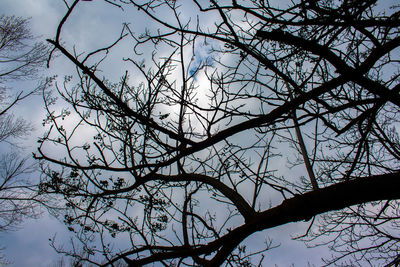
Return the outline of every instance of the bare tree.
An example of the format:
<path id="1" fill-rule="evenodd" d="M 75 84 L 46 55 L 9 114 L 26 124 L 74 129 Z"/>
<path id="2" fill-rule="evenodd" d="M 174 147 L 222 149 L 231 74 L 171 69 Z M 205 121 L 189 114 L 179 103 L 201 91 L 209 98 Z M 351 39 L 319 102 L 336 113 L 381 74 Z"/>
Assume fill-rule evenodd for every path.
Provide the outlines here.
<path id="1" fill-rule="evenodd" d="M 16 88 L 10 84 L 18 81 L 38 78 L 38 73 L 44 66 L 49 52 L 48 48 L 44 43 L 36 42 L 34 36 L 30 33 L 29 24 L 29 20 L 18 17 L 1 15 L 0 18 L 0 144 L 2 148 L 2 153 L 0 156 L 0 230 L 1 232 L 15 229 L 17 225 L 21 222 L 23 218 L 38 216 L 38 210 L 35 209 L 35 203 L 33 185 L 27 178 L 29 174 L 33 171 L 33 164 L 28 162 L 28 158 L 22 156 L 15 142 L 18 138 L 26 137 L 32 130 L 31 124 L 21 117 L 16 117 L 12 112 L 12 108 L 21 101 L 44 86 L 44 83 L 33 90 L 22 90 L 15 92 Z"/>
<path id="2" fill-rule="evenodd" d="M 43 42 L 35 42 L 35 37 L 30 33 L 29 24 L 29 20 L 20 17 L 0 15 L 0 98 L 2 106 L 0 112 L 0 116 L 4 117 L 3 115 L 13 106 L 33 92 L 25 92 L 21 91 L 12 96 L 7 97 L 6 90 L 8 86 L 6 83 L 11 81 L 32 79 L 37 77 L 38 72 L 43 66 L 46 61 L 48 53 L 48 48 Z M 12 101 L 6 101 L 8 97 Z"/>
<path id="3" fill-rule="evenodd" d="M 47 91 L 44 95 L 49 130 L 42 139 L 35 157 L 40 160 L 43 172 L 41 192 L 62 198 L 65 206 L 64 223 L 77 235 L 70 250 L 58 250 L 94 265 L 124 264 L 138 266 L 159 262 L 165 266 L 261 266 L 265 253 L 275 245 L 269 241 L 257 251 L 246 246 L 245 239 L 255 233 L 293 222 L 311 221 L 302 238 L 313 244 L 329 244 L 338 254 L 326 264 L 347 263 L 397 264 L 400 253 L 399 234 L 400 152 L 398 132 L 400 97 L 399 69 L 400 19 L 398 7 L 387 7 L 384 1 L 264 1 L 179 1 L 162 0 L 140 1 L 105 1 L 133 15 L 146 14 L 152 26 L 141 35 L 134 34 L 134 25 L 124 24 L 121 33 L 106 47 L 97 47 L 85 54 L 63 45 L 61 38 L 71 14 L 83 4 L 77 0 L 72 3 L 58 27 L 55 39 L 48 41 L 77 67 L 76 77 L 69 76 L 55 87 L 66 108 L 57 111 L 54 97 Z M 128 41 L 133 43 L 137 55 L 126 53 L 122 64 L 132 64 L 117 82 L 103 77 L 108 55 Z M 151 48 L 154 52 L 148 57 L 138 54 Z"/>
<path id="4" fill-rule="evenodd" d="M 0 47 L 1 71 L 0 75 L 2 83 L 9 81 L 24 79 L 35 78 L 41 68 L 46 61 L 47 46 L 43 43 L 39 42 L 35 42 L 35 38 L 31 33 L 29 27 L 29 19 L 25 19 L 20 17 L 1 15 L 0 18 L 0 30 L 1 38 Z"/>

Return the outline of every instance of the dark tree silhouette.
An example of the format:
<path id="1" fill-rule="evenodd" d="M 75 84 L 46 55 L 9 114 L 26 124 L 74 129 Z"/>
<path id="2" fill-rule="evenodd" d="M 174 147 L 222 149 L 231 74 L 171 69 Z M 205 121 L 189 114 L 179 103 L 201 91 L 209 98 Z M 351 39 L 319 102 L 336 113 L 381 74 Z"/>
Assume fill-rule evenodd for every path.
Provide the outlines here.
<path id="1" fill-rule="evenodd" d="M 38 73 L 45 65 L 49 50 L 47 45 L 43 43 L 34 41 L 36 38 L 31 34 L 28 19 L 24 19 L 20 17 L 0 15 L 0 152 L 0 232 L 15 230 L 23 219 L 36 217 L 40 214 L 37 204 L 39 199 L 36 195 L 36 190 L 34 185 L 28 178 L 34 169 L 33 164 L 28 158 L 21 155 L 20 146 L 16 144 L 17 140 L 30 134 L 32 130 L 31 124 L 21 117 L 15 116 L 12 112 L 14 107 L 24 99 L 33 94 L 39 92 L 46 82 L 40 85 L 33 90 L 17 90 L 14 82 L 25 80 L 34 80 L 38 78 Z M 0 265 L 8 263 L 7 259 L 2 255 L 0 255 Z"/>
<path id="2" fill-rule="evenodd" d="M 36 158 L 40 159 L 43 172 L 41 192 L 57 197 L 65 207 L 64 222 L 76 235 L 72 250 L 58 250 L 83 262 L 99 265 L 127 264 L 131 266 L 159 263 L 165 266 L 246 266 L 261 265 L 266 251 L 274 246 L 269 241 L 258 251 L 249 251 L 244 240 L 256 232 L 293 222 L 310 221 L 310 226 L 300 238 L 313 245 L 328 244 L 337 253 L 326 263 L 377 264 L 397 264 L 400 257 L 399 231 L 400 165 L 399 127 L 400 85 L 399 81 L 400 13 L 397 7 L 388 7 L 384 1 L 255 1 L 177 1 L 163 0 L 141 1 L 105 1 L 134 16 L 147 15 L 149 28 L 143 34 L 135 35 L 134 24 L 124 24 L 121 34 L 106 47 L 97 47 L 85 54 L 63 44 L 61 37 L 71 15 L 81 5 L 78 0 L 72 3 L 58 27 L 55 39 L 48 41 L 77 67 L 77 80 L 70 76 L 55 88 L 67 107 L 60 111 L 54 106 L 55 98 L 49 93 L 44 94 L 49 130 L 40 142 Z M 132 42 L 136 55 L 128 51 L 120 64 L 127 69 L 118 82 L 111 82 L 105 75 L 107 56 L 127 42 Z M 146 51 L 154 51 L 149 57 Z"/>
<path id="3" fill-rule="evenodd" d="M 19 90 L 15 93 L 16 88 L 10 84 L 17 81 L 37 79 L 39 72 L 45 65 L 49 50 L 47 45 L 43 43 L 35 41 L 35 37 L 31 34 L 29 26 L 29 20 L 19 17 L 0 15 L 0 143 L 2 152 L 0 156 L 0 231 L 6 231 L 14 229 L 20 223 L 23 218 L 37 216 L 38 212 L 34 208 L 35 206 L 33 185 L 27 181 L 27 174 L 33 171 L 33 167 L 32 163 L 28 163 L 26 158 L 23 158 L 17 150 L 19 146 L 14 143 L 17 139 L 28 135 L 32 129 L 31 124 L 21 117 L 16 117 L 12 112 L 12 108 L 21 101 L 34 93 L 39 91 L 46 83 L 41 84 L 33 90 Z M 14 149 L 10 149 L 6 146 L 10 145 Z M 6 153 L 7 149 L 11 152 Z"/>

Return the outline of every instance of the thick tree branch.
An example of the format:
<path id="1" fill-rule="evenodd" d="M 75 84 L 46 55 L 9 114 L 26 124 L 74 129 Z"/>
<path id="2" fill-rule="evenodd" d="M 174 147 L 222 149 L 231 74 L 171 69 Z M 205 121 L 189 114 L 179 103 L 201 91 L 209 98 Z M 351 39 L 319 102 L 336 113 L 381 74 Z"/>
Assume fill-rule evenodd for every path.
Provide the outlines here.
<path id="1" fill-rule="evenodd" d="M 140 266 L 162 260 L 181 257 L 199 256 L 205 254 L 218 250 L 217 254 L 213 258 L 210 262 L 209 266 L 220 266 L 230 253 L 247 237 L 256 232 L 293 222 L 305 220 L 309 220 L 314 216 L 327 212 L 341 209 L 355 205 L 374 201 L 396 199 L 400 199 L 400 172 L 392 173 L 360 178 L 336 184 L 323 188 L 318 189 L 286 200 L 279 205 L 263 212 L 258 213 L 253 219 L 239 227 L 236 228 L 220 238 L 214 241 L 196 248 L 181 247 L 169 248 L 164 248 L 165 252 L 158 252 L 148 257 L 136 260 L 129 260 L 130 266 Z M 128 251 L 124 256 L 130 255 Z"/>

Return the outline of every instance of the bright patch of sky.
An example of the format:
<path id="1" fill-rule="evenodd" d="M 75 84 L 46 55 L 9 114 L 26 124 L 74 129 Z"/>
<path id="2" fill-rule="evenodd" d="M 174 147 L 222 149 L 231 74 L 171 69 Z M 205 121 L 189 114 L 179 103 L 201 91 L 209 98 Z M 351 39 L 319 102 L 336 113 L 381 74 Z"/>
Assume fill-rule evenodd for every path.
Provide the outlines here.
<path id="1" fill-rule="evenodd" d="M 189 71 L 189 75 L 193 77 L 196 80 L 197 73 L 203 68 L 208 67 L 213 67 L 214 65 L 214 60 L 213 56 L 215 56 L 215 52 L 214 54 L 211 46 L 206 44 L 200 44 L 202 45 L 197 45 L 199 46 L 195 48 L 195 52 L 192 58 L 191 63 L 191 67 Z"/>

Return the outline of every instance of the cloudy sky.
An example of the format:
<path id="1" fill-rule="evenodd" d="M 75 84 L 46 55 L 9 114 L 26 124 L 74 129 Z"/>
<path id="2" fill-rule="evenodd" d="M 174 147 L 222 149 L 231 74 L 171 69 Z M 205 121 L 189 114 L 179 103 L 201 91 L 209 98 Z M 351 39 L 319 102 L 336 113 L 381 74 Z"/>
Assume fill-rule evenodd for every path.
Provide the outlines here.
<path id="1" fill-rule="evenodd" d="M 45 213 L 39 220 L 28 220 L 20 226 L 20 230 L 0 235 L 0 242 L 5 248 L 4 253 L 11 262 L 11 266 L 52 266 L 59 257 L 49 245 L 49 239 L 56 235 L 58 240 L 68 240 L 69 234 L 65 227 L 54 218 Z M 111 39 L 103 38 L 105 34 L 115 35 L 112 39 L 118 37 L 123 22 L 132 20 L 128 13 L 123 13 L 117 8 L 112 8 L 100 0 L 95 0 L 91 2 L 82 2 L 63 30 L 62 40 L 70 47 L 74 44 L 78 51 L 87 51 L 100 46 Z M 282 245 L 266 255 L 266 261 L 269 265 L 288 266 L 293 263 L 297 266 L 306 266 L 308 261 L 318 266 L 320 256 L 326 252 L 324 248 L 309 249 L 301 242 L 291 242 L 290 238 L 300 234 L 307 228 L 307 224 L 303 223 L 276 228 L 268 232 L 257 233 L 246 242 L 257 244 L 264 242 L 267 236 L 275 240 L 276 244 Z M 33 34 L 43 40 L 47 38 L 54 38 L 58 22 L 65 13 L 66 9 L 63 0 L 0 0 L 0 9 L 2 14 L 19 16 L 31 18 L 31 25 Z M 34 124 L 36 130 L 30 140 L 24 142 L 26 154 L 35 150 L 35 138 L 42 133 L 41 123 L 44 117 L 44 112 L 40 97 L 33 97 L 17 107 L 16 111 Z M 72 71 L 72 65 L 63 58 L 58 58 L 52 62 L 51 69 L 43 75 L 57 74 L 62 77 Z M 135 30 L 139 32 L 146 28 L 148 22 L 143 18 L 134 18 Z M 111 76 L 117 76 L 124 72 L 122 65 L 110 66 Z M 35 86 L 34 82 L 25 86 Z"/>

